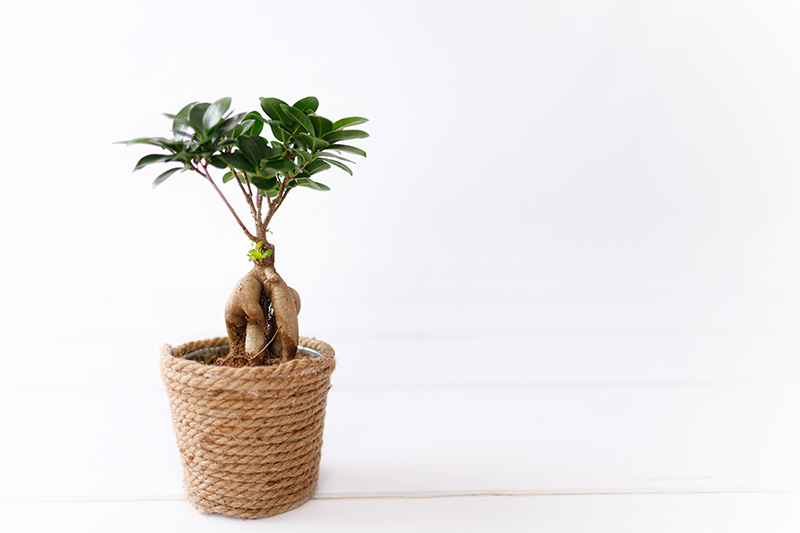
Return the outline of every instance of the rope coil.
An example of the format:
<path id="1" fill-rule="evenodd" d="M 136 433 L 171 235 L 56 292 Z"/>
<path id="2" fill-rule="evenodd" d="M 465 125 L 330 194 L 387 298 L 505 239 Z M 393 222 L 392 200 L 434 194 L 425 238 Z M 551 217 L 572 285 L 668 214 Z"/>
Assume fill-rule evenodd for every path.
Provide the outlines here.
<path id="1" fill-rule="evenodd" d="M 310 499 L 317 488 L 325 411 L 331 375 L 335 367 L 334 351 L 328 344 L 315 339 L 300 337 L 300 345 L 318 351 L 321 357 L 307 356 L 276 365 L 239 367 L 214 366 L 182 358 L 188 352 L 211 349 L 223 356 L 226 352 L 227 337 L 220 337 L 176 346 L 163 345 L 160 358 L 161 374 L 170 403 L 173 425 L 183 465 L 184 483 L 188 499 L 197 510 L 205 514 L 216 513 L 241 518 L 258 518 L 272 516 L 298 507 Z"/>

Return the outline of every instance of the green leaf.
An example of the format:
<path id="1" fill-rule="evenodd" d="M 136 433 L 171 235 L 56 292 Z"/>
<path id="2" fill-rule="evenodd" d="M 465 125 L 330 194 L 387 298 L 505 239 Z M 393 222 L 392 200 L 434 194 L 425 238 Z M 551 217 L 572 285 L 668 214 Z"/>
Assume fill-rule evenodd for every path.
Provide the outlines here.
<path id="1" fill-rule="evenodd" d="M 264 159 L 270 160 L 281 159 L 284 157 L 284 147 L 280 145 L 276 146 L 269 146 L 269 143 L 265 141 L 266 148 L 264 152 Z"/>
<path id="2" fill-rule="evenodd" d="M 310 176 L 317 173 L 331 168 L 331 165 L 323 160 L 319 159 L 315 159 L 315 160 L 306 165 L 304 169 Z"/>
<path id="3" fill-rule="evenodd" d="M 304 112 L 304 113 L 315 112 L 319 106 L 319 102 L 317 98 L 313 96 L 308 96 L 296 102 L 292 107 Z"/>
<path id="4" fill-rule="evenodd" d="M 279 121 L 270 120 L 268 123 L 272 132 L 276 139 L 282 143 L 288 142 L 291 138 L 288 132 L 283 129 L 283 124 Z"/>
<path id="5" fill-rule="evenodd" d="M 172 156 L 170 155 L 155 154 L 151 154 L 143 157 L 139 160 L 134 169 L 134 171 L 138 170 L 146 166 L 154 163 L 161 162 L 169 161 Z"/>
<path id="6" fill-rule="evenodd" d="M 259 137 L 243 135 L 238 138 L 237 143 L 243 155 L 252 163 L 254 167 L 258 165 L 259 162 L 262 158 L 261 153 L 261 149 L 258 142 L 255 140 Z"/>
<path id="7" fill-rule="evenodd" d="M 247 113 L 247 118 L 250 119 L 259 121 L 263 123 L 267 123 L 267 119 L 266 119 L 257 111 L 251 111 Z"/>
<path id="8" fill-rule="evenodd" d="M 323 150 L 329 146 L 328 142 L 322 139 L 304 133 L 300 133 L 299 136 L 301 138 L 305 141 L 308 147 L 311 152 L 315 152 L 321 150 Z"/>
<path id="9" fill-rule="evenodd" d="M 217 134 L 226 135 L 232 132 L 241 122 L 245 117 L 248 113 L 241 113 L 228 118 L 224 121 L 222 123 L 217 130 Z"/>
<path id="10" fill-rule="evenodd" d="M 328 150 L 334 150 L 347 152 L 351 153 L 365 157 L 367 156 L 366 152 L 356 147 L 348 145 L 336 144 L 331 144 L 328 148 Z"/>
<path id="11" fill-rule="evenodd" d="M 247 119 L 243 121 L 239 125 L 238 124 L 232 133 L 232 137 L 237 138 L 241 135 L 246 131 L 251 129 L 255 121 L 253 120 Z"/>
<path id="12" fill-rule="evenodd" d="M 179 167 L 177 168 L 169 169 L 158 176 L 154 181 L 152 185 L 154 189 L 155 188 L 169 177 L 176 172 L 183 170 L 183 167 Z"/>
<path id="13" fill-rule="evenodd" d="M 190 142 L 195 136 L 194 132 L 191 130 L 184 131 L 176 130 L 172 130 L 173 136 L 176 142 Z"/>
<path id="14" fill-rule="evenodd" d="M 263 165 L 258 169 L 258 174 L 260 174 L 260 177 L 269 178 L 277 175 L 277 171 L 274 168 Z"/>
<path id="15" fill-rule="evenodd" d="M 307 163 L 311 161 L 312 157 L 311 153 L 307 152 L 309 151 L 299 149 L 295 149 L 294 151 L 299 158 L 299 160 L 303 163 Z"/>
<path id="16" fill-rule="evenodd" d="M 283 159 L 275 161 L 270 161 L 261 166 L 262 169 L 270 169 L 281 173 L 286 174 L 290 173 L 294 171 L 296 166 L 294 162 L 286 159 Z"/>
<path id="17" fill-rule="evenodd" d="M 276 178 L 267 178 L 254 176 L 250 178 L 251 183 L 261 190 L 268 191 L 280 185 Z"/>
<path id="18" fill-rule="evenodd" d="M 307 115 L 314 128 L 315 132 L 318 137 L 322 137 L 323 136 L 332 130 L 332 122 L 328 119 L 324 117 L 313 114 Z"/>
<path id="19" fill-rule="evenodd" d="M 327 141 L 332 143 L 337 141 L 350 139 L 363 138 L 369 137 L 369 134 L 363 131 L 359 130 L 335 130 L 323 136 L 323 138 Z"/>
<path id="20" fill-rule="evenodd" d="M 228 167 L 226 161 L 219 156 L 211 156 L 213 157 L 209 158 L 209 163 L 213 166 L 217 168 L 223 169 Z"/>
<path id="21" fill-rule="evenodd" d="M 259 148 L 260 156 L 261 159 L 269 158 L 268 157 L 275 152 L 269 145 L 266 139 L 262 137 L 256 135 L 252 136 L 256 142 Z"/>
<path id="22" fill-rule="evenodd" d="M 336 131 L 346 127 L 361 124 L 368 122 L 368 119 L 360 117 L 348 117 L 338 120 L 333 123 L 332 130 Z"/>
<path id="23" fill-rule="evenodd" d="M 247 114 L 246 119 L 252 122 L 252 126 L 244 129 L 244 133 L 248 135 L 258 135 L 262 132 L 265 120 L 257 111 L 252 111 Z"/>
<path id="24" fill-rule="evenodd" d="M 191 124 L 188 120 L 188 117 L 184 117 L 168 113 L 163 113 L 164 116 L 173 120 L 173 126 L 177 125 L 191 126 Z"/>
<path id="25" fill-rule="evenodd" d="M 260 100 L 262 109 L 271 119 L 279 121 L 284 121 L 288 122 L 287 118 L 281 109 L 281 105 L 286 106 L 286 103 L 276 98 L 261 98 Z"/>
<path id="26" fill-rule="evenodd" d="M 198 103 L 192 107 L 189 113 L 189 120 L 196 132 L 201 133 L 205 132 L 203 124 L 203 118 L 206 111 L 210 105 L 209 103 Z"/>
<path id="27" fill-rule="evenodd" d="M 322 159 L 325 161 L 343 170 L 352 176 L 353 174 L 351 169 L 344 164 L 340 162 L 333 159 Z"/>
<path id="28" fill-rule="evenodd" d="M 191 128 L 191 124 L 189 120 L 191 111 L 199 102 L 193 102 L 188 104 L 177 113 L 174 118 L 173 123 L 172 129 L 175 131 L 179 131 L 186 132 Z"/>
<path id="29" fill-rule="evenodd" d="M 281 106 L 281 110 L 288 115 L 298 124 L 304 128 L 307 133 L 314 134 L 313 126 L 307 116 L 303 112 L 296 109 L 285 104 Z M 294 133 L 298 133 L 298 129 L 294 128 Z"/>
<path id="30" fill-rule="evenodd" d="M 355 162 L 336 154 L 334 154 L 329 151 L 324 151 L 319 154 L 319 156 L 326 158 L 336 159 L 336 160 L 345 162 L 355 164 Z"/>
<path id="31" fill-rule="evenodd" d="M 288 187 L 293 187 L 300 186 L 309 188 L 320 191 L 330 191 L 329 187 L 323 184 L 310 179 L 311 178 L 295 178 L 289 183 Z"/>
<path id="32" fill-rule="evenodd" d="M 224 160 L 227 166 L 255 173 L 255 167 L 243 154 L 237 151 L 238 152 L 223 153 L 218 156 Z"/>
<path id="33" fill-rule="evenodd" d="M 292 135 L 292 139 L 295 143 L 296 146 L 292 146 L 296 151 L 298 148 L 303 151 L 310 151 L 310 143 L 306 140 L 308 137 L 306 133 L 300 135 L 306 135 L 307 137 L 303 138 L 298 135 Z"/>
<path id="34" fill-rule="evenodd" d="M 244 155 L 257 167 L 262 160 L 274 154 L 275 150 L 271 148 L 265 139 L 256 135 L 243 135 L 238 138 L 237 142 Z"/>
<path id="35" fill-rule="evenodd" d="M 247 180 L 249 180 L 247 172 L 243 171 L 239 171 L 238 173 L 230 172 L 225 173 L 222 179 L 222 183 L 226 183 L 232 180 L 238 176 L 238 180 L 242 183 L 246 183 Z"/>
<path id="36" fill-rule="evenodd" d="M 157 137 L 155 138 L 137 138 L 125 141 L 119 141 L 113 144 L 123 144 L 127 145 L 140 144 L 147 144 L 162 147 L 164 147 L 172 142 L 167 139 L 162 137 Z"/>
<path id="37" fill-rule="evenodd" d="M 209 106 L 207 108 L 204 113 L 202 120 L 202 124 L 205 131 L 211 131 L 217 126 L 230 106 L 231 100 L 230 96 L 219 99 Z"/>

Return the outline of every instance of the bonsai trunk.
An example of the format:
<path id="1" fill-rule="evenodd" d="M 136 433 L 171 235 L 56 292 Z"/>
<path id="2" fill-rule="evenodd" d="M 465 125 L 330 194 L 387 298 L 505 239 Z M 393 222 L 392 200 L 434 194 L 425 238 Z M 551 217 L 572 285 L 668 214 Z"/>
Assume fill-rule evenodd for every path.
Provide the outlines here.
<path id="1" fill-rule="evenodd" d="M 300 307 L 300 299 L 298 293 L 287 285 L 274 268 L 274 253 L 261 261 L 257 261 L 251 271 L 239 280 L 225 306 L 225 321 L 230 343 L 230 354 L 215 360 L 214 364 L 229 366 L 255 366 L 291 360 L 296 357 L 298 342 L 298 326 L 297 317 Z M 264 249 L 273 250 L 272 246 L 264 240 Z"/>

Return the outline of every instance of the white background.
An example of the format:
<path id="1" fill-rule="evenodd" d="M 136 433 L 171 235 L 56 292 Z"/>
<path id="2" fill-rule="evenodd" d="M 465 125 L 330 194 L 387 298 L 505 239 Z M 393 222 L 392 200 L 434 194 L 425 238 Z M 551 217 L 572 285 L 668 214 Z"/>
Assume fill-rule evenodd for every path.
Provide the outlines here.
<path id="1" fill-rule="evenodd" d="M 800 333 L 800 180 L 800 8 L 792 2 L 557 2 L 467 1 L 345 2 L 33 2 L 5 7 L 2 35 L 3 187 L 0 196 L 0 314 L 6 357 L 0 449 L 0 506 L 32 531 L 46 530 L 48 518 L 103 531 L 115 517 L 139 517 L 117 527 L 154 527 L 169 520 L 248 526 L 195 516 L 181 498 L 180 473 L 156 366 L 158 346 L 223 334 L 222 307 L 236 280 L 248 269 L 246 240 L 211 188 L 198 177 L 179 173 L 153 192 L 154 167 L 131 175 L 133 164 L 149 150 L 111 144 L 131 137 L 166 135 L 170 122 L 159 113 L 176 111 L 189 102 L 231 96 L 236 111 L 257 108 L 259 95 L 290 101 L 316 94 L 323 116 L 368 116 L 367 158 L 355 165 L 355 178 L 330 170 L 328 194 L 299 189 L 272 222 L 279 271 L 302 294 L 301 333 L 333 343 L 340 358 L 329 413 L 319 499 L 275 521 L 290 528 L 386 529 L 389 515 L 395 528 L 488 527 L 501 521 L 552 531 L 606 530 L 714 530 L 771 523 L 773 530 L 797 531 L 800 478 L 797 419 Z"/>

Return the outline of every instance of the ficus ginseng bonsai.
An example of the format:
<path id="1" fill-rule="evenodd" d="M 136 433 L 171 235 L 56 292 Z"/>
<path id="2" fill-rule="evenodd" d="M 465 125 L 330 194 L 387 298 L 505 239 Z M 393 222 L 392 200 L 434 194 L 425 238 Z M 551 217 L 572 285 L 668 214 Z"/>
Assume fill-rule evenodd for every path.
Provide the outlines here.
<path id="1" fill-rule="evenodd" d="M 366 118 L 350 117 L 332 121 L 316 113 L 319 103 L 316 97 L 308 96 L 290 106 L 277 98 L 260 98 L 261 107 L 266 117 L 258 111 L 235 114 L 229 111 L 231 98 L 222 98 L 212 103 L 190 103 L 174 115 L 166 114 L 172 121 L 172 138 L 136 138 L 125 143 L 153 145 L 167 152 L 147 155 L 138 160 L 134 171 L 156 163 L 175 163 L 179 164 L 160 174 L 153 183 L 154 188 L 176 173 L 191 171 L 208 181 L 233 215 L 241 230 L 252 243 L 248 257 L 255 265 L 236 285 L 225 306 L 224 317 L 230 344 L 230 354 L 212 361 L 216 364 L 232 366 L 256 366 L 295 359 L 297 353 L 300 300 L 298 293 L 286 284 L 276 270 L 274 247 L 268 240 L 270 222 L 291 191 L 298 186 L 326 192 L 329 188 L 315 179 L 317 174 L 334 167 L 353 175 L 342 153 L 366 156 L 364 151 L 341 141 L 368 137 L 367 132 L 349 128 L 367 122 Z M 255 225 L 252 232 L 229 203 L 212 173 L 213 168 L 227 170 L 219 179 L 223 184 L 233 182 L 244 197 Z M 269 130 L 275 138 L 269 139 L 261 134 Z"/>

